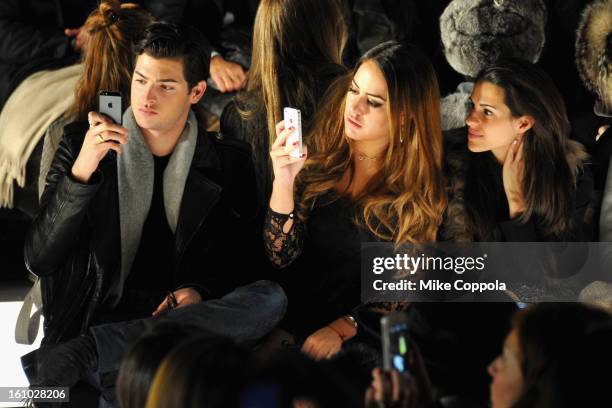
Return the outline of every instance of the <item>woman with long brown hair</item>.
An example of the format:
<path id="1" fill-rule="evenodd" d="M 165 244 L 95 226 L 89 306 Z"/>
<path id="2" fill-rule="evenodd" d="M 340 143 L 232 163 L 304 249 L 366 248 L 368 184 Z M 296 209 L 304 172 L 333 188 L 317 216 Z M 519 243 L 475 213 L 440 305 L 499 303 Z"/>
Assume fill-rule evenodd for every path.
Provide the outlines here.
<path id="1" fill-rule="evenodd" d="M 593 182 L 590 172 L 584 165 L 587 155 L 582 145 L 569 139 L 570 127 L 563 99 L 548 75 L 530 62 L 514 59 L 505 59 L 482 70 L 477 77 L 471 97 L 471 108 L 466 121 L 467 127 L 448 135 L 446 162 L 450 180 L 449 205 L 442 235 L 447 239 L 459 241 L 581 241 L 585 213 L 591 198 Z"/>
<path id="2" fill-rule="evenodd" d="M 300 109 L 302 113 L 304 131 L 308 130 L 314 113 L 325 91 L 338 76 L 346 71 L 341 64 L 341 57 L 347 34 L 343 0 L 262 0 L 259 5 L 254 24 L 253 39 L 253 52 L 246 90 L 238 94 L 234 102 L 227 106 L 221 117 L 221 131 L 224 136 L 243 140 L 251 144 L 261 202 L 265 207 L 271 192 L 272 170 L 268 156 L 269 148 L 276 138 L 275 125 L 281 120 L 283 107 L 289 106 Z M 308 20 L 317 22 L 312 24 Z"/>
<path id="3" fill-rule="evenodd" d="M 288 295 L 297 325 L 293 328 L 297 338 L 306 337 L 303 350 L 315 358 L 329 357 L 339 351 L 343 342 L 354 336 L 356 332 L 351 311 L 360 304 L 360 260 L 361 242 L 384 241 L 397 244 L 435 241 L 446 203 L 445 186 L 442 170 L 442 147 L 439 108 L 439 92 L 435 72 L 426 57 L 414 47 L 392 42 L 386 42 L 372 49 L 360 59 L 352 76 L 335 84 L 325 98 L 327 105 L 322 108 L 313 128 L 310 146 L 315 146 L 316 153 L 310 158 L 293 158 L 288 153 L 295 147 L 285 143 L 294 130 L 279 123 L 277 127 L 278 136 L 270 151 L 275 176 L 269 210 L 265 224 L 265 240 L 269 258 L 279 268 L 293 263 L 301 283 L 300 290 Z"/>

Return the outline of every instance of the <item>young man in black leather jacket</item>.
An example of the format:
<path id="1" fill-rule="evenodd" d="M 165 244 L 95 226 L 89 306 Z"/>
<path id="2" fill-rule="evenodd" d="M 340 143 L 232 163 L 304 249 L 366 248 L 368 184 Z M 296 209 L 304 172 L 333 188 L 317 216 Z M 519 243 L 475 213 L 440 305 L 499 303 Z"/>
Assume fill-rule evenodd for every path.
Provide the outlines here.
<path id="1" fill-rule="evenodd" d="M 42 278 L 45 336 L 42 344 L 48 346 L 80 336 L 68 343 L 42 350 L 24 359 L 24 367 L 31 382 L 71 385 L 87 370 L 98 367 L 100 371 L 116 371 L 123 355 L 134 342 L 156 324 L 170 321 L 194 324 L 203 330 L 231 336 L 238 342 L 252 343 L 272 329 L 284 314 L 286 298 L 279 286 L 272 282 L 260 281 L 236 288 L 255 279 L 253 260 L 262 249 L 255 226 L 255 182 L 248 147 L 236 141 L 228 141 L 202 130 L 191 108 L 205 93 L 209 59 L 204 39 L 196 30 L 164 23 L 153 23 L 137 50 L 131 90 L 131 107 L 124 113 L 122 126 L 96 112 L 89 113 L 89 125 L 75 123 L 66 127 L 65 136 L 50 169 L 39 215 L 34 221 L 25 243 L 25 258 L 28 269 Z M 92 325 L 119 322 L 90 329 Z"/>

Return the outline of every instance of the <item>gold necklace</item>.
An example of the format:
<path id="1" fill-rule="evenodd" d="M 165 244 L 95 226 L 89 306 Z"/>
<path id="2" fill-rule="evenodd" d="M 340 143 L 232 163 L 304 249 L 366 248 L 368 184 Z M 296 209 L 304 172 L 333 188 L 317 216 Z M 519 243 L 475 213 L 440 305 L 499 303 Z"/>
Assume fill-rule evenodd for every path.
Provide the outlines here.
<path id="1" fill-rule="evenodd" d="M 378 157 L 378 156 L 373 157 L 367 156 L 367 155 L 363 153 L 357 152 L 357 154 L 358 160 L 362 161 L 367 159 L 368 160 L 373 161 L 379 158 Z"/>

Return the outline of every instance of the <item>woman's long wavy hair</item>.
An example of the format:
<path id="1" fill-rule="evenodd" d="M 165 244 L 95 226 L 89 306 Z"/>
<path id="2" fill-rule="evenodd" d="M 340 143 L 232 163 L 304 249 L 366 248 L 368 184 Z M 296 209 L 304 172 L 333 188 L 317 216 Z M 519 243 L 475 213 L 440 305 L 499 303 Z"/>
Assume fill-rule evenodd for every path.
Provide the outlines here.
<path id="1" fill-rule="evenodd" d="M 145 10 L 136 4 L 130 3 L 121 4 L 119 0 L 108 0 L 100 3 L 99 7 L 90 14 L 82 28 L 88 34 L 82 56 L 83 72 L 77 84 L 74 103 L 67 113 L 76 120 L 85 120 L 88 112 L 97 110 L 98 95 L 101 90 L 116 91 L 121 92 L 123 107 L 129 106 L 130 98 L 130 87 L 133 68 L 133 58 L 132 47 L 141 37 L 146 27 L 153 21 L 153 17 Z"/>
<path id="2" fill-rule="evenodd" d="M 532 128 L 524 135 L 523 154 L 525 166 L 524 171 L 523 189 L 526 207 L 518 221 L 525 222 L 530 219 L 537 219 L 545 234 L 553 236 L 560 236 L 567 233 L 572 227 L 573 221 L 574 194 L 577 186 L 577 177 L 582 168 L 582 162 L 587 156 L 582 145 L 569 139 L 570 127 L 563 99 L 552 81 L 544 71 L 529 62 L 515 59 L 505 59 L 481 71 L 477 77 L 476 82 L 489 82 L 501 88 L 504 93 L 504 100 L 514 118 L 529 114 L 535 122 Z M 500 206 L 491 204 L 492 195 L 502 196 L 503 189 L 501 170 L 492 170 L 493 165 L 481 163 L 483 171 L 473 171 L 468 177 L 466 194 L 471 196 L 466 202 L 476 230 L 482 239 L 486 239 L 497 223 L 496 209 Z"/>
<path id="3" fill-rule="evenodd" d="M 366 226 L 377 238 L 399 244 L 435 241 L 447 202 L 442 165 L 442 144 L 440 118 L 440 97 L 436 74 L 430 62 L 416 47 L 389 41 L 370 50 L 357 62 L 355 73 L 364 62 L 374 62 L 380 69 L 386 79 L 389 96 L 386 106 L 391 131 L 388 147 L 378 175 L 373 177 L 361 194 L 354 198 L 363 210 L 356 222 Z M 305 168 L 298 176 L 298 186 L 303 192 L 298 204 L 301 213 L 306 217 L 316 198 L 333 189 L 348 170 L 353 178 L 354 170 L 354 153 L 344 128 L 344 115 L 347 92 L 354 73 L 338 80 L 324 98 L 326 102 L 315 119 L 311 140 L 314 144 L 316 153 L 307 161 Z"/>
<path id="4" fill-rule="evenodd" d="M 242 118 L 248 120 L 258 113 L 265 111 L 266 124 L 271 146 L 276 137 L 275 126 L 282 118 L 282 108 L 288 106 L 301 109 L 306 133 L 309 121 L 320 98 L 321 78 L 331 74 L 344 72 L 341 65 L 341 56 L 347 36 L 346 11 L 343 0 L 262 0 L 259 5 L 254 24 L 252 64 L 250 69 L 246 92 L 240 93 L 237 97 Z M 248 103 L 248 98 L 254 95 L 258 98 L 257 103 Z"/>

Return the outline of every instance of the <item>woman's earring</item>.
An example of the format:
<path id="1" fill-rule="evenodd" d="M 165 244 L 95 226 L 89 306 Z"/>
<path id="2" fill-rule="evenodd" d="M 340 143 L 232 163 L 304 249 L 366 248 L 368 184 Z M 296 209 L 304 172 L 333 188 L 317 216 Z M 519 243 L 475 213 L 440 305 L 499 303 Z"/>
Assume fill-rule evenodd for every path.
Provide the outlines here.
<path id="1" fill-rule="evenodd" d="M 400 138 L 400 144 L 403 144 L 403 136 L 400 134 L 399 140 Z"/>

